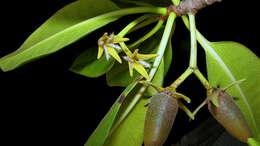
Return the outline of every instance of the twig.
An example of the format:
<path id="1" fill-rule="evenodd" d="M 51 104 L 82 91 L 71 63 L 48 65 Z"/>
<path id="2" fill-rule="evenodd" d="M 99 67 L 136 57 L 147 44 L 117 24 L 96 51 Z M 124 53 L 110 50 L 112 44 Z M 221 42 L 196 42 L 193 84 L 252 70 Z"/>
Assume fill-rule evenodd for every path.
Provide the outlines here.
<path id="1" fill-rule="evenodd" d="M 194 14 L 198 12 L 197 11 L 203 8 L 216 2 L 220 2 L 223 0 L 182 0 L 180 4 L 177 6 L 173 6 L 173 5 L 169 7 L 168 8 L 168 12 L 170 8 L 170 12 L 171 11 L 175 12 L 177 16 L 179 16 L 187 14 L 190 12 Z"/>

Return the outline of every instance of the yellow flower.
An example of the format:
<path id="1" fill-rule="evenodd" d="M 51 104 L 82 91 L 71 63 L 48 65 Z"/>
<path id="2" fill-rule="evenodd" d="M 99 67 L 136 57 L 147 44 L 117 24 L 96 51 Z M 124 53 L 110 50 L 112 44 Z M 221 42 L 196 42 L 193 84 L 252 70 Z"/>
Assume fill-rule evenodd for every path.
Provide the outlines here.
<path id="1" fill-rule="evenodd" d="M 127 38 L 120 38 L 115 36 L 114 33 L 111 33 L 109 36 L 108 33 L 104 33 L 104 34 L 98 41 L 98 52 L 97 59 L 99 59 L 103 54 L 104 53 L 107 60 L 109 60 L 111 55 L 114 59 L 115 59 L 120 63 L 122 63 L 121 58 L 119 56 L 117 51 L 120 51 L 121 49 L 122 48 L 118 45 L 116 44 L 130 40 Z"/>
<path id="2" fill-rule="evenodd" d="M 127 62 L 128 60 L 129 70 L 130 76 L 133 76 L 133 69 L 134 69 L 138 72 L 144 77 L 148 80 L 150 79 L 149 75 L 148 74 L 145 69 L 145 68 L 149 68 L 152 66 L 147 62 L 143 60 L 146 60 L 157 57 L 159 55 L 155 54 L 139 54 L 138 51 L 140 50 L 136 49 L 133 54 L 130 55 L 132 56 L 123 56 L 123 57 Z"/>

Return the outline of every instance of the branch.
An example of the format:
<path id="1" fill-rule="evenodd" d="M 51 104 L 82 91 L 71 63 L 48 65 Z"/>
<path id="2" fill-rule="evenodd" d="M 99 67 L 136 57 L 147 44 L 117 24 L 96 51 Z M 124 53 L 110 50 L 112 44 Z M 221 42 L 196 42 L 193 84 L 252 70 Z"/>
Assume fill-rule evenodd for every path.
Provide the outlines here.
<path id="1" fill-rule="evenodd" d="M 194 14 L 199 10 L 203 8 L 216 2 L 220 2 L 223 0 L 182 0 L 179 6 L 171 6 L 168 8 L 168 12 L 169 10 L 174 12 L 179 16 L 184 15 L 190 12 Z"/>

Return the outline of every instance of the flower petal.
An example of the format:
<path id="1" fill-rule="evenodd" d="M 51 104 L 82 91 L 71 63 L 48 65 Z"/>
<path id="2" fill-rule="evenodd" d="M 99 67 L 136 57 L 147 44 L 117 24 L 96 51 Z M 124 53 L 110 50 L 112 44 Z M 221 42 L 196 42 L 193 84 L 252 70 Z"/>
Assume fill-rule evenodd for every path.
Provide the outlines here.
<path id="1" fill-rule="evenodd" d="M 139 49 L 135 49 L 132 55 L 133 58 L 137 57 L 137 56 Z"/>
<path id="2" fill-rule="evenodd" d="M 106 41 L 107 43 L 111 43 L 110 42 L 114 37 L 114 33 L 111 33 L 108 37 Z"/>
<path id="3" fill-rule="evenodd" d="M 111 44 L 113 43 L 107 45 L 117 50 L 118 51 L 122 50 L 122 49 L 119 45 L 115 44 Z"/>
<path id="4" fill-rule="evenodd" d="M 108 39 L 108 33 L 106 33 L 108 32 L 104 33 L 102 37 L 100 37 L 98 41 L 103 41 L 107 39 Z"/>
<path id="5" fill-rule="evenodd" d="M 112 40 L 112 43 L 117 43 L 129 41 L 129 39 L 127 38 L 114 37 Z"/>
<path id="6" fill-rule="evenodd" d="M 119 43 L 122 49 L 125 53 L 127 56 L 131 58 L 133 54 L 132 53 L 127 47 L 125 43 L 124 42 L 120 42 L 122 43 Z"/>
<path id="7" fill-rule="evenodd" d="M 150 68 L 151 66 L 149 63 L 143 60 L 139 59 L 138 62 L 146 68 Z"/>
<path id="8" fill-rule="evenodd" d="M 144 77 L 148 80 L 150 79 L 150 78 L 144 67 L 140 64 L 136 62 L 135 61 L 134 66 L 135 70 L 138 72 Z"/>
<path id="9" fill-rule="evenodd" d="M 103 45 L 104 49 L 106 60 L 109 60 L 110 58 L 110 56 L 108 52 L 108 48 L 104 45 L 104 47 Z"/>
<path id="10" fill-rule="evenodd" d="M 108 53 L 120 63 L 122 63 L 122 61 L 117 52 L 114 48 L 110 47 L 107 46 L 108 52 Z"/>
<path id="11" fill-rule="evenodd" d="M 103 55 L 104 49 L 103 47 L 99 46 L 98 48 L 98 52 L 97 59 L 98 59 Z"/>
<path id="12" fill-rule="evenodd" d="M 137 54 L 136 56 L 137 58 L 142 60 L 146 60 L 154 58 L 158 56 L 158 54 Z"/>

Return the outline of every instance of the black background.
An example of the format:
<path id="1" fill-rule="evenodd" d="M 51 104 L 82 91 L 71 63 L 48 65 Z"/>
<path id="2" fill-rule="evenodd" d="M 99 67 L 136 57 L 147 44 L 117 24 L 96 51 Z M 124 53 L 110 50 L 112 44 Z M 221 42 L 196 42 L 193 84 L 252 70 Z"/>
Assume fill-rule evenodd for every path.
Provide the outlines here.
<path id="1" fill-rule="evenodd" d="M 0 145 L 65 145 L 83 145 L 88 137 L 108 110 L 123 88 L 115 87 L 111 88 L 106 85 L 105 76 L 94 79 L 88 78 L 72 73 L 68 69 L 77 55 L 78 55 L 90 45 L 95 44 L 97 38 L 105 31 L 117 31 L 133 18 L 129 17 L 118 22 L 111 24 L 97 32 L 91 34 L 88 38 L 84 38 L 58 52 L 12 71 L 4 73 L 0 70 L 1 98 L 0 106 L 1 108 L 1 123 L 0 130 L 3 140 L 0 141 Z M 212 41 L 230 40 L 239 42 L 245 45 L 259 56 L 258 47 L 259 38 L 257 32 L 259 31 L 258 12 L 255 4 L 250 1 L 234 0 L 223 0 L 223 2 L 206 8 L 200 11 L 196 16 L 197 27 L 203 35 Z M 17 49 L 30 34 L 54 13 L 72 0 L 17 1 L 1 1 L 0 8 L 1 35 L 0 52 L 1 57 Z M 170 70 L 166 78 L 165 84 L 169 84 L 181 74 L 187 66 L 188 62 L 189 42 L 188 44 L 189 33 L 178 19 L 177 29 L 175 34 L 173 43 L 174 47 L 174 61 Z M 186 132 L 192 129 L 209 116 L 205 108 L 201 113 L 196 120 L 190 123 L 184 113 L 180 112 L 174 126 L 168 144 L 176 141 Z M 190 106 L 193 110 L 203 99 L 205 92 L 199 83 L 197 79 L 192 76 L 180 87 L 179 91 L 197 100 Z M 199 48 L 199 67 L 205 74 L 205 66 L 203 52 Z"/>

